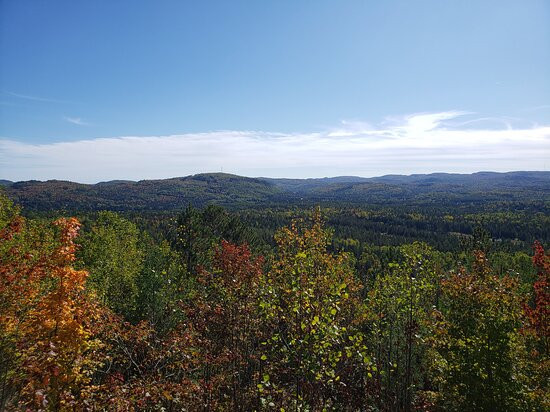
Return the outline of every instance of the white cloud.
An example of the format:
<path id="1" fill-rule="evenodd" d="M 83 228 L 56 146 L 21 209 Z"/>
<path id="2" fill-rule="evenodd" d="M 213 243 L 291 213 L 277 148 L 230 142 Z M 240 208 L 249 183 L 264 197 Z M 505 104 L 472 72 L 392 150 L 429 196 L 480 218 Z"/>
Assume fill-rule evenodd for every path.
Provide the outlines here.
<path id="1" fill-rule="evenodd" d="M 522 110 L 523 112 L 530 111 L 548 110 L 550 110 L 550 104 L 544 104 L 546 105 L 541 105 L 533 107 L 526 108 Z"/>
<path id="2" fill-rule="evenodd" d="M 468 115 L 464 112 L 446 112 L 417 114 L 388 119 L 378 126 L 360 122 L 343 122 L 338 128 L 312 133 L 275 133 L 256 131 L 221 131 L 164 136 L 104 138 L 36 145 L 10 140 L 0 140 L 0 178 L 15 180 L 40 179 L 60 179 L 87 182 L 116 179 L 142 179 L 174 177 L 204 172 L 221 171 L 249 176 L 294 177 L 315 177 L 345 175 L 373 176 L 391 173 L 425 173 L 437 171 L 458 172 L 524 170 L 547 170 L 550 165 L 550 126 L 485 128 L 462 128 L 453 124 L 453 120 Z"/>
<path id="3" fill-rule="evenodd" d="M 77 125 L 86 126 L 90 124 L 84 121 L 79 117 L 68 117 L 66 116 L 62 118 L 68 122 Z"/>
<path id="4" fill-rule="evenodd" d="M 67 101 L 55 99 L 40 97 L 41 96 L 28 95 L 7 91 L 6 94 L 20 99 L 35 101 L 39 102 L 52 103 L 62 103 L 60 104 L 72 103 Z"/>

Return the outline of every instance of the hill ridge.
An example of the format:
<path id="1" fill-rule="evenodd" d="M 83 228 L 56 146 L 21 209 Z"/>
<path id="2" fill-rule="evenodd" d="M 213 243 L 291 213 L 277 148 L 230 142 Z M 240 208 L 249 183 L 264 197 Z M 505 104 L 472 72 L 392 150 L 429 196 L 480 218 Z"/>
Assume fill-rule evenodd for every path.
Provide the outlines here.
<path id="1" fill-rule="evenodd" d="M 344 176 L 302 179 L 253 177 L 247 177 L 226 173 L 205 173 L 165 179 L 147 179 L 138 181 L 117 180 L 87 184 L 55 179 L 44 181 L 22 181 L 18 182 L 0 181 L 9 197 L 29 210 L 43 211 L 54 210 L 178 210 L 190 204 L 200 207 L 212 203 L 231 208 L 323 203 L 370 204 L 379 205 L 400 203 L 404 205 L 425 204 L 434 205 L 479 203 L 488 201 L 513 202 L 526 197 L 534 202 L 539 202 L 539 207 L 550 207 L 550 172 L 540 171 L 517 171 L 513 172 L 479 172 L 470 174 L 440 173 L 401 175 L 389 175 L 367 178 L 355 176 Z"/>

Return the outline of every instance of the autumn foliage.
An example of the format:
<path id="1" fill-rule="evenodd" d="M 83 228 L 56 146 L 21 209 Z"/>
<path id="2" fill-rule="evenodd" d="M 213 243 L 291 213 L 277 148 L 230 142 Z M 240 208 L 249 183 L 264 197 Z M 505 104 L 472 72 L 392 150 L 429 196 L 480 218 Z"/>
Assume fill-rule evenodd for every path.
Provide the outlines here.
<path id="1" fill-rule="evenodd" d="M 533 286 L 533 298 L 531 304 L 524 304 L 524 308 L 526 316 L 526 320 L 523 331 L 526 337 L 527 353 L 526 361 L 530 367 L 530 378 L 527 382 L 531 389 L 528 397 L 535 402 L 543 404 L 545 407 L 550 408 L 548 376 L 550 376 L 550 363 L 549 352 L 550 326 L 549 322 L 550 306 L 550 256 L 546 254 L 542 246 L 539 242 L 535 242 L 533 249 L 534 249 L 533 263 L 537 271 L 537 279 Z"/>
<path id="2" fill-rule="evenodd" d="M 87 272 L 73 269 L 75 246 L 74 242 L 80 226 L 76 219 L 59 219 L 54 224 L 57 229 L 51 244 L 40 244 L 38 251 L 29 249 L 29 244 L 42 240 L 27 237 L 25 222 L 17 215 L 2 233 L 2 247 L 7 249 L 0 267 L 3 303 L 1 313 L 4 355 L 9 356 L 14 365 L 10 374 L 9 385 L 18 390 L 17 403 L 7 406 L 58 410 L 72 408 L 84 401 L 93 389 L 90 383 L 95 364 L 92 353 L 100 346 L 92 337 L 92 325 L 95 314 L 95 307 L 87 298 L 84 291 Z"/>
<path id="3" fill-rule="evenodd" d="M 0 215 L 0 410 L 57 411 L 181 411 L 261 411 L 328 411 L 545 410 L 548 406 L 548 317 L 550 260 L 540 243 L 535 243 L 533 262 L 538 277 L 528 294 L 522 290 L 517 276 L 497 273 L 483 251 L 475 251 L 468 265 L 461 263 L 456 271 L 443 269 L 442 256 L 423 242 L 399 246 L 399 260 L 390 264 L 361 262 L 368 272 L 360 275 L 351 255 L 334 251 L 329 230 L 325 229 L 320 211 L 313 212 L 309 221 L 295 221 L 276 232 L 274 249 L 263 258 L 248 245 L 226 241 L 233 232 L 244 238 L 242 227 L 217 208 L 210 208 L 202 216 L 188 209 L 174 232 L 185 239 L 159 243 L 141 233 L 134 223 L 113 213 L 102 213 L 95 222 L 83 221 L 86 234 L 80 237 L 81 223 L 73 217 L 53 221 L 24 219 L 13 206 L 4 203 Z M 201 218 L 209 222 L 208 230 L 201 229 Z M 212 222 L 224 225 L 221 231 Z"/>
<path id="4" fill-rule="evenodd" d="M 550 256 L 546 254 L 542 246 L 539 242 L 535 242 L 534 248 L 533 264 L 537 270 L 538 279 L 534 284 L 534 308 L 527 305 L 525 307 L 526 314 L 528 318 L 528 329 L 534 333 L 544 346 L 544 350 L 548 351 L 548 340 L 550 336 L 550 283 Z"/>

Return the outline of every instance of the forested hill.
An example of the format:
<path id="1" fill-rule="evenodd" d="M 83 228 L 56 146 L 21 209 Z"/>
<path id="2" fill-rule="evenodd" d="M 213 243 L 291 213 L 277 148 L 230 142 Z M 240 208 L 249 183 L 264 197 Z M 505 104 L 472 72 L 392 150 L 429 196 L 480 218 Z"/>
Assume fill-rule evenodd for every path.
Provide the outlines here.
<path id="1" fill-rule="evenodd" d="M 29 210 L 39 211 L 54 210 L 178 210 L 189 204 L 200 206 L 216 204 L 231 208 L 242 208 L 296 204 L 302 206 L 315 203 L 335 203 L 383 205 L 401 204 L 438 207 L 443 206 L 467 207 L 491 204 L 502 208 L 529 207 L 543 211 L 550 208 L 550 172 L 512 172 L 506 173 L 480 172 L 472 174 L 448 174 L 444 173 L 405 175 L 390 175 L 372 178 L 363 178 L 350 176 L 314 179 L 290 179 L 252 178 L 220 173 L 199 174 L 185 177 L 157 180 L 103 182 L 91 185 L 58 180 L 14 182 L 0 180 L 9 197 Z"/>
<path id="2" fill-rule="evenodd" d="M 9 197 L 27 209 L 43 211 L 50 210 L 172 210 L 184 208 L 189 204 L 200 206 L 213 203 L 228 207 L 243 206 L 253 206 L 267 202 L 283 191 L 274 185 L 264 180 L 219 173 L 212 173 L 160 180 L 124 181 L 101 182 L 93 185 L 76 183 L 67 181 L 51 180 L 43 182 L 39 181 L 27 181 L 8 184 L 5 189 Z"/>

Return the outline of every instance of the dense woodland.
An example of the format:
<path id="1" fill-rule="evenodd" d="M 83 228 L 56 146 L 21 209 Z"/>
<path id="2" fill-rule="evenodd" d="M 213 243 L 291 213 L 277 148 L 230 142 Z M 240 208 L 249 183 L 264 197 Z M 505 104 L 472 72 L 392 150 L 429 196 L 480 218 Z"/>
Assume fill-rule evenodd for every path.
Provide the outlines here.
<path id="1" fill-rule="evenodd" d="M 243 202 L 226 191 L 212 203 L 204 199 L 179 207 L 111 207 L 54 205 L 60 198 L 36 188 L 26 195 L 9 185 L 34 186 L 8 183 L 8 196 L 0 195 L 0 410 L 229 411 L 547 411 L 550 407 L 549 315 L 550 239 L 549 193 L 545 181 L 519 189 L 512 182 L 494 189 L 456 182 L 441 183 L 432 175 L 429 191 L 425 179 L 404 186 L 394 180 L 390 190 L 384 185 L 369 204 L 352 194 L 365 188 L 352 182 L 263 181 L 253 185 L 296 195 L 295 201 Z M 216 195 L 216 190 L 206 185 L 201 192 Z M 90 202 L 88 188 L 78 193 Z M 357 184 L 385 185 L 382 181 Z M 333 194 L 316 198 L 319 191 Z"/>
<path id="2" fill-rule="evenodd" d="M 481 209 L 496 211 L 527 209 L 549 213 L 550 172 L 510 172 L 506 173 L 480 172 L 472 174 L 452 174 L 440 173 L 405 176 L 399 175 L 389 175 L 375 178 L 343 177 L 312 179 L 283 179 L 251 178 L 221 173 L 209 173 L 169 179 L 133 181 L 109 181 L 91 185 L 58 180 L 13 182 L 0 180 L 8 195 L 27 210 L 46 212 L 54 210 L 64 210 L 68 212 L 109 210 L 120 211 L 180 211 L 190 203 L 196 207 L 203 207 L 213 203 L 232 209 L 261 208 L 268 206 L 286 209 L 290 205 L 302 208 L 311 208 L 318 205 L 329 206 L 364 206 L 426 208 L 436 209 L 455 208 L 465 211 L 477 212 Z"/>

